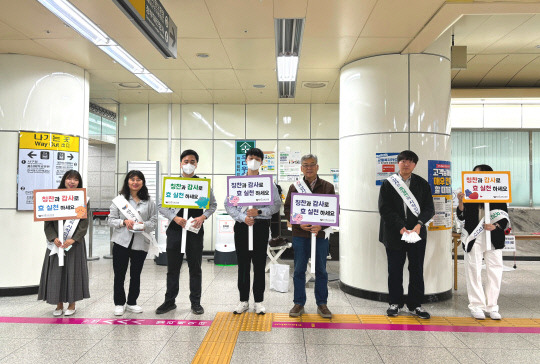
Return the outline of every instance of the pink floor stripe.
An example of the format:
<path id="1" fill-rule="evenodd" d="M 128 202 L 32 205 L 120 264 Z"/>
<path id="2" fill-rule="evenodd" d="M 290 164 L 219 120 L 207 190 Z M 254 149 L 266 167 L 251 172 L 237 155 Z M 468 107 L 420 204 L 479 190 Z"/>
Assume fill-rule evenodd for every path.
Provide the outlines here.
<path id="1" fill-rule="evenodd" d="M 282 328 L 298 328 L 331 329 L 368 330 L 376 330 L 425 331 L 454 332 L 502 333 L 540 333 L 540 327 L 490 327 L 468 326 L 425 325 L 382 324 L 337 323 L 332 323 L 318 322 L 314 323 L 304 322 L 273 322 L 273 327 Z M 148 319 L 119 319 L 97 318 L 55 318 L 33 317 L 0 317 L 0 323 L 22 323 L 41 324 L 108 325 L 142 325 L 159 326 L 163 325 L 170 326 L 210 326 L 213 320 L 170 320 Z"/>
<path id="2" fill-rule="evenodd" d="M 109 325 L 155 325 L 178 326 L 210 326 L 213 320 L 169 320 L 147 319 L 118 319 L 96 318 L 53 318 L 31 317 L 0 317 L 0 323 L 22 323 L 45 324 L 86 324 Z"/>
<path id="3" fill-rule="evenodd" d="M 380 330 L 384 330 L 388 331 L 392 330 L 409 331 L 428 331 L 451 332 L 467 332 L 490 333 L 540 333 L 540 327 L 489 327 L 467 326 L 424 325 L 383 324 L 368 324 L 346 323 L 314 323 L 304 322 L 300 323 L 296 322 L 274 322 L 272 327 L 287 328 L 304 328 L 327 329 Z"/>

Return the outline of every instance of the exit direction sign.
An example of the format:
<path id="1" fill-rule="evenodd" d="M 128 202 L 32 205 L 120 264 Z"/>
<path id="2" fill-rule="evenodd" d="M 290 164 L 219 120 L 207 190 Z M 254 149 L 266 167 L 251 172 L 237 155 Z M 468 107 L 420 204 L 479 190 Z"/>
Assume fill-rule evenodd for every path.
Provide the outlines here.
<path id="1" fill-rule="evenodd" d="M 146 37 L 165 58 L 177 58 L 177 42 L 178 36 L 177 31 L 177 27 L 162 4 L 159 0 L 113 0 L 117 5 L 132 22 Z"/>

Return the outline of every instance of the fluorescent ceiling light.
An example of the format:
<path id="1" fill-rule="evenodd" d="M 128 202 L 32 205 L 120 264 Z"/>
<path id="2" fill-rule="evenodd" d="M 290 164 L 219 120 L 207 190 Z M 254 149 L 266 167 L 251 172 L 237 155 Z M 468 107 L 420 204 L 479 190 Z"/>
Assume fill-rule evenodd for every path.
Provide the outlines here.
<path id="1" fill-rule="evenodd" d="M 112 58 L 124 67 L 131 72 L 135 74 L 140 73 L 149 73 L 149 71 L 145 69 L 143 65 L 139 63 L 139 62 L 120 46 L 100 46 L 99 48 L 109 55 Z"/>
<path id="2" fill-rule="evenodd" d="M 154 75 L 150 73 L 142 73 L 138 74 L 134 74 L 148 85 L 151 87 L 156 91 L 160 93 L 171 93 L 172 91 L 161 81 Z"/>
<path id="3" fill-rule="evenodd" d="M 116 45 L 116 43 L 94 23 L 70 3 L 66 0 L 38 0 L 40 3 L 84 37 L 96 45 Z"/>
<path id="4" fill-rule="evenodd" d="M 295 81 L 296 79 L 299 58 L 296 56 L 278 56 L 277 59 L 277 65 L 278 81 Z"/>
<path id="5" fill-rule="evenodd" d="M 274 20 L 274 27 L 275 33 L 277 70 L 278 92 L 280 98 L 294 98 L 295 94 L 298 68 L 304 25 L 304 19 L 294 18 L 278 18 Z"/>
<path id="6" fill-rule="evenodd" d="M 160 93 L 168 93 L 173 92 L 167 86 L 154 75 L 150 73 L 147 69 L 124 49 L 115 42 L 94 23 L 67 0 L 36 0 L 39 2 L 64 22 L 90 41 L 107 54 L 118 63 L 139 78 L 156 91 Z"/>

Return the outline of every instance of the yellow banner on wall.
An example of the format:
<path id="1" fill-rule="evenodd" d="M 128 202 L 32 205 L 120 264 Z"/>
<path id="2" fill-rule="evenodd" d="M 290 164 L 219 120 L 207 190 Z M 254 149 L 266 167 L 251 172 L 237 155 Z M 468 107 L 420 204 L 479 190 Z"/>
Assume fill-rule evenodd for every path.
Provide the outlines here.
<path id="1" fill-rule="evenodd" d="M 19 149 L 28 149 L 51 150 L 73 152 L 79 152 L 79 137 L 59 134 L 47 133 L 23 132 L 21 130 L 20 134 Z"/>

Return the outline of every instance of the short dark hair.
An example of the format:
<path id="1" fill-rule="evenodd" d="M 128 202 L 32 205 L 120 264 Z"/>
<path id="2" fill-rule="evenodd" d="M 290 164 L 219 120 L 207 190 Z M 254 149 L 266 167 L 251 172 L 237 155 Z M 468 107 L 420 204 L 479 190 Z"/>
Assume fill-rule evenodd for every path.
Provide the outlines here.
<path id="1" fill-rule="evenodd" d="M 474 167 L 473 170 L 474 172 L 477 168 L 481 171 L 493 171 L 492 167 L 486 164 L 481 164 Z"/>
<path id="2" fill-rule="evenodd" d="M 65 182 L 67 178 L 77 178 L 79 182 L 77 188 L 82 188 L 83 186 L 83 181 L 81 176 L 79 172 L 75 170 L 68 170 L 63 176 L 61 180 L 60 184 L 58 188 L 61 189 L 65 189 L 66 187 Z"/>
<path id="3" fill-rule="evenodd" d="M 133 177 L 139 177 L 143 182 L 142 188 L 138 191 L 137 196 L 142 200 L 148 201 L 150 197 L 146 183 L 145 176 L 141 171 L 137 170 L 130 170 L 127 174 L 124 180 L 123 186 L 119 194 L 123 195 L 129 202 L 130 195 L 130 191 L 128 183 L 129 179 Z"/>
<path id="4" fill-rule="evenodd" d="M 398 163 L 403 160 L 407 160 L 417 164 L 417 163 L 419 159 L 417 155 L 417 154 L 410 150 L 404 150 L 398 155 L 397 159 Z"/>
<path id="5" fill-rule="evenodd" d="M 260 159 L 263 160 L 264 160 L 264 153 L 258 148 L 250 148 L 246 153 L 246 158 L 251 155 L 262 158 Z"/>
<path id="6" fill-rule="evenodd" d="M 183 151 L 180 157 L 180 161 L 182 161 L 185 157 L 189 155 L 193 155 L 198 163 L 199 159 L 199 156 L 197 152 L 191 149 L 187 149 Z"/>

